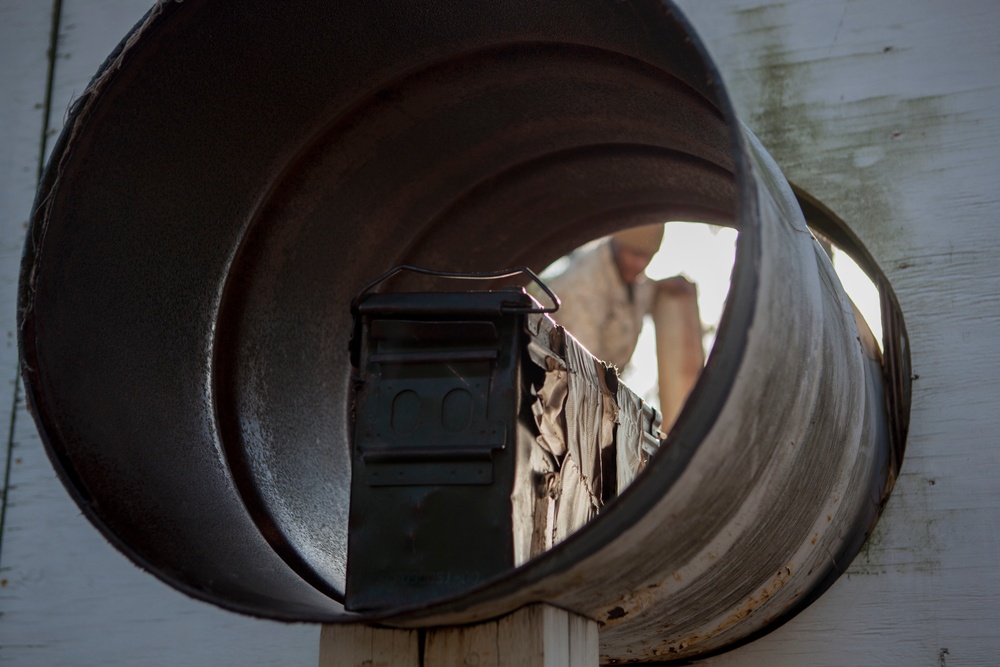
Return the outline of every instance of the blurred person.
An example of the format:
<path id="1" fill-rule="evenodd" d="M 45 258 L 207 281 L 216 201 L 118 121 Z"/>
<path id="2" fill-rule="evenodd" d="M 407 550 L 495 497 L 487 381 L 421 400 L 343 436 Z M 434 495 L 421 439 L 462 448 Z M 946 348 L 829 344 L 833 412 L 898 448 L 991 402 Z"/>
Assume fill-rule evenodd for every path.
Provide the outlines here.
<path id="1" fill-rule="evenodd" d="M 695 285 L 682 276 L 652 281 L 644 273 L 659 248 L 663 238 L 663 223 L 627 229 L 606 238 L 573 258 L 567 270 L 547 282 L 563 303 L 553 318 L 563 326 L 595 356 L 622 369 L 629 363 L 635 349 L 645 316 L 651 312 L 658 290 L 673 294 L 694 294 Z"/>

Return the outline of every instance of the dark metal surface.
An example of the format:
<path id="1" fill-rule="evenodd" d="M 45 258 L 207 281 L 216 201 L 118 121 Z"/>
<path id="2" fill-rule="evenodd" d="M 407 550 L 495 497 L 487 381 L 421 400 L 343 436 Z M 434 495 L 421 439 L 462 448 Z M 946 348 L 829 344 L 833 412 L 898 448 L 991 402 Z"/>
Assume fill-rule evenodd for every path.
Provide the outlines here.
<path id="1" fill-rule="evenodd" d="M 25 251 L 19 305 L 19 337 L 27 397 L 56 468 L 87 517 L 137 564 L 192 596 L 241 612 L 281 619 L 344 622 L 374 620 L 401 625 L 473 622 L 541 600 L 602 620 L 602 654 L 607 661 L 701 655 L 763 631 L 817 593 L 863 540 L 894 471 L 883 464 L 885 411 L 836 280 L 813 248 L 787 184 L 735 118 L 717 74 L 688 25 L 669 4 L 660 2 L 348 3 L 185 0 L 159 4 L 106 64 L 73 109 L 41 184 Z M 463 594 L 383 615 L 350 614 L 343 609 L 350 475 L 350 304 L 359 289 L 393 265 L 414 264 L 455 271 L 488 271 L 521 264 L 538 269 L 583 242 L 632 224 L 679 218 L 734 224 L 741 232 L 729 301 L 707 368 L 672 433 L 672 445 L 597 519 L 546 554 Z"/>
<path id="2" fill-rule="evenodd" d="M 352 472 L 345 606 L 356 611 L 393 609 L 463 592 L 512 569 L 515 565 L 513 493 L 516 477 L 531 475 L 524 449 L 530 450 L 531 437 L 519 448 L 523 379 L 524 312 L 537 304 L 522 290 L 447 293 L 368 294 L 354 308 L 361 323 L 360 354 L 354 382 Z"/>

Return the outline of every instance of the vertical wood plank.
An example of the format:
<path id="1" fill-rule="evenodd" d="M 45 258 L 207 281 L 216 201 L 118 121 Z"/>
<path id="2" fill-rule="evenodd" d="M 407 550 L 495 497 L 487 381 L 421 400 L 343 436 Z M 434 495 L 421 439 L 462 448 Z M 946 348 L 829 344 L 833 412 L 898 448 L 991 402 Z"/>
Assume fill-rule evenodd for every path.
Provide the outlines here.
<path id="1" fill-rule="evenodd" d="M 498 646 L 498 622 L 489 622 L 470 626 L 428 630 L 423 663 L 424 667 L 501 667 Z"/>
<path id="2" fill-rule="evenodd" d="M 703 333 L 696 293 L 686 294 L 671 294 L 661 290 L 657 295 L 652 313 L 655 329 L 660 407 L 663 414 L 662 431 L 667 432 L 675 420 L 702 370 L 704 365 Z"/>
<path id="3" fill-rule="evenodd" d="M 388 655 L 387 664 L 391 666 L 399 665 L 405 667 L 415 666 L 419 664 L 419 637 L 420 633 L 416 631 L 396 631 L 393 636 L 391 650 Z M 375 657 L 379 657 L 383 654 L 379 654 Z"/>
<path id="4" fill-rule="evenodd" d="M 545 650 L 542 634 L 534 631 L 542 621 L 540 609 L 537 605 L 518 610 L 498 621 L 498 647 L 501 665 L 516 665 L 535 666 L 544 664 Z"/>
<path id="5" fill-rule="evenodd" d="M 514 612 L 498 620 L 471 626 L 452 628 L 441 628 L 428 631 L 423 667 L 586 667 L 598 664 L 598 630 L 596 622 L 548 605 L 533 605 Z"/>
<path id="6" fill-rule="evenodd" d="M 568 614 L 568 655 L 567 664 L 577 667 L 596 667 L 599 663 L 599 628 L 597 623 L 584 617 Z"/>
<path id="7" fill-rule="evenodd" d="M 24 463 L 22 448 L 13 437 L 12 429 L 17 407 L 15 396 L 18 389 L 18 355 L 16 347 L 16 300 L 20 258 L 41 162 L 49 62 L 47 54 L 52 28 L 52 1 L 15 0 L 0 4 L 0 284 L 0 410 L 0 432 L 3 436 L 0 458 L 0 507 L 5 509 L 8 501 L 7 482 L 18 478 L 17 471 Z M 3 562 L 3 546 L 4 531 L 0 536 L 0 566 Z M 6 518 L 6 512 L 0 509 L 0 516 Z"/>
<path id="8" fill-rule="evenodd" d="M 417 631 L 374 628 L 361 625 L 325 625 L 321 632 L 319 659 L 319 667 L 418 667 L 420 658 L 419 653 L 419 639 Z"/>
<path id="9" fill-rule="evenodd" d="M 559 667 L 568 666 L 573 664 L 570 660 L 570 636 L 571 618 L 581 618 L 555 607 L 546 605 L 540 607 L 541 615 L 541 629 L 544 649 L 544 667 Z M 532 609 L 539 610 L 538 606 Z"/>

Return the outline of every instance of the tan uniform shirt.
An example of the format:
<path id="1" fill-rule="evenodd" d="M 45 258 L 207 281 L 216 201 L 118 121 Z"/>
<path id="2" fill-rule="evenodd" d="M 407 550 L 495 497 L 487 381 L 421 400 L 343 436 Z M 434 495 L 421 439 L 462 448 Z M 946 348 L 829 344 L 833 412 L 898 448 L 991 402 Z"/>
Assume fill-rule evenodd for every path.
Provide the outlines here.
<path id="1" fill-rule="evenodd" d="M 645 315 L 651 311 L 656 289 L 655 283 L 642 277 L 630 288 L 621 278 L 614 261 L 610 242 L 605 240 L 575 258 L 565 272 L 546 282 L 562 301 L 561 308 L 553 316 L 556 322 L 562 325 L 595 356 L 622 369 L 628 363 L 634 351 Z"/>

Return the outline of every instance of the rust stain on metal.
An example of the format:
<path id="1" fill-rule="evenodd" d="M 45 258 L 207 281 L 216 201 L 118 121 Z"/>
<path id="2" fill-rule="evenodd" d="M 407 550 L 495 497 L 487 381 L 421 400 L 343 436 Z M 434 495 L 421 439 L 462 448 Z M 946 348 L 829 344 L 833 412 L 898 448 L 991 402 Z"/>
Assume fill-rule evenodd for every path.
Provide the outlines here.
<path id="1" fill-rule="evenodd" d="M 778 590 L 782 588 L 792 574 L 792 567 L 788 565 L 779 571 L 769 584 L 756 595 L 750 597 L 713 631 L 708 636 L 713 636 L 722 632 L 752 613 L 775 594 Z"/>
<path id="2" fill-rule="evenodd" d="M 616 606 L 608 612 L 607 616 L 608 620 L 613 620 L 623 618 L 629 613 L 620 606 Z"/>

